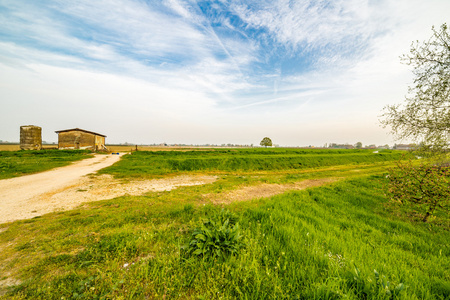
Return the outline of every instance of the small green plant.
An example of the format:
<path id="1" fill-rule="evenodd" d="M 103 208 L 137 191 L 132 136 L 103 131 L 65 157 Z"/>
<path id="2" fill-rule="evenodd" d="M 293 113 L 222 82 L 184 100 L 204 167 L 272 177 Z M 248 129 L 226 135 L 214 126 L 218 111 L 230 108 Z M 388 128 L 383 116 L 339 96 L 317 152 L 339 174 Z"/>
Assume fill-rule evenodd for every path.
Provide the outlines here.
<path id="1" fill-rule="evenodd" d="M 385 277 L 384 275 L 380 277 L 379 273 L 375 270 L 374 269 L 374 273 L 376 281 L 377 286 L 382 288 L 386 294 L 390 298 L 398 296 L 399 293 L 405 289 L 405 284 L 401 283 L 394 287 L 391 284 Z"/>
<path id="2" fill-rule="evenodd" d="M 97 280 L 97 276 L 91 276 L 85 280 L 81 280 L 78 284 L 72 295 L 72 299 L 85 299 L 93 295 L 89 295 L 96 289 L 95 286 L 95 281 Z"/>
<path id="3" fill-rule="evenodd" d="M 230 211 L 222 209 L 220 212 L 215 214 L 207 220 L 203 221 L 200 227 L 195 229 L 191 235 L 191 239 L 187 245 L 183 247 L 188 257 L 201 257 L 207 259 L 224 259 L 232 255 L 237 255 L 240 249 L 244 247 L 241 231 L 237 219 Z"/>
<path id="4" fill-rule="evenodd" d="M 380 274 L 374 269 L 374 280 L 370 277 L 364 277 L 359 269 L 355 265 L 354 272 L 350 273 L 348 277 L 350 282 L 350 286 L 354 288 L 360 298 L 366 298 L 372 295 L 380 295 L 380 292 L 385 294 L 385 299 L 396 299 L 397 297 L 406 287 L 403 283 L 400 283 L 394 287 L 386 278 L 384 275 L 380 276 Z"/>

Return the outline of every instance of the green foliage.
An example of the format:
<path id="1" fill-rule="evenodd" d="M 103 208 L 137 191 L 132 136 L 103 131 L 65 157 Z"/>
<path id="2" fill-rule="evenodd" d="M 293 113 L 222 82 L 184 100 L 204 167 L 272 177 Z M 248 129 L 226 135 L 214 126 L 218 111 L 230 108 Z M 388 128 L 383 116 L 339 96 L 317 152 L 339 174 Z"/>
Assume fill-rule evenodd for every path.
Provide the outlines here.
<path id="1" fill-rule="evenodd" d="M 381 181 L 387 181 L 384 175 L 373 178 L 354 179 L 318 188 L 281 194 L 274 197 L 233 204 L 222 212 L 214 205 L 199 205 L 196 197 L 209 191 L 213 186 L 189 187 L 162 193 L 153 193 L 138 197 L 124 197 L 92 203 L 76 210 L 45 215 L 41 218 L 0 225 L 0 262 L 0 273 L 7 274 L 23 281 L 5 294 L 3 299 L 69 299 L 77 297 L 81 299 L 206 299 L 448 299 L 450 295 L 450 242 L 448 218 L 438 215 L 427 223 L 413 221 L 394 216 L 383 193 Z M 239 220 L 241 235 L 245 235 L 245 248 L 241 248 L 237 255 L 229 255 L 227 259 L 180 259 L 180 245 L 193 237 L 191 228 L 196 228 L 197 220 L 203 217 L 222 225 L 228 220 L 228 229 Z M 193 200 L 186 201 L 190 194 Z"/>
<path id="2" fill-rule="evenodd" d="M 43 171 L 67 165 L 71 162 L 90 157 L 90 152 L 86 150 L 28 150 L 24 151 L 0 151 L 0 179 L 10 178 Z"/>
<path id="3" fill-rule="evenodd" d="M 139 252 L 138 248 L 136 246 L 135 235 L 128 233 L 121 233 L 108 235 L 103 236 L 99 241 L 91 245 L 92 246 L 79 253 L 74 257 L 74 262 L 85 266 L 101 262 L 111 258 L 111 257 L 118 258 L 127 258 L 136 256 Z"/>
<path id="4" fill-rule="evenodd" d="M 450 167 L 436 165 L 426 161 L 419 164 L 411 160 L 407 161 L 402 161 L 398 162 L 397 167 L 390 170 L 389 178 L 388 195 L 394 200 L 404 204 L 410 205 L 419 210 L 422 215 L 424 223 L 438 209 L 446 212 L 450 212 Z"/>
<path id="5" fill-rule="evenodd" d="M 449 142 L 450 121 L 450 35 L 447 25 L 445 23 L 438 29 L 432 28 L 433 33 L 430 39 L 421 43 L 417 42 L 412 44 L 410 54 L 403 57 L 403 61 L 414 68 L 413 74 L 415 75 L 414 86 L 409 88 L 409 94 L 406 99 L 406 103 L 404 106 L 396 105 L 388 105 L 385 109 L 383 124 L 391 127 L 392 131 L 399 140 L 406 139 L 412 139 L 422 144 L 429 150 L 440 152 L 448 148 Z"/>
<path id="6" fill-rule="evenodd" d="M 424 223 L 439 208 L 448 211 L 450 204 L 449 181 L 448 160 L 448 155 L 450 123 L 450 34 L 445 23 L 438 29 L 432 28 L 433 33 L 430 39 L 421 43 L 417 42 L 412 44 L 410 54 L 403 56 L 403 60 L 414 67 L 413 72 L 415 76 L 414 86 L 409 88 L 409 93 L 404 106 L 392 105 L 385 107 L 384 119 L 382 123 L 385 127 L 389 126 L 398 139 L 412 139 L 420 143 L 419 152 L 421 156 L 432 157 L 432 162 L 428 161 L 414 166 L 410 163 L 399 163 L 398 168 L 390 170 L 390 178 L 389 193 L 391 197 L 403 203 L 419 209 L 422 214 Z"/>
<path id="7" fill-rule="evenodd" d="M 266 147 L 271 147 L 272 145 L 272 141 L 269 137 L 265 137 L 261 140 L 260 144 L 261 146 Z"/>
<path id="8" fill-rule="evenodd" d="M 85 279 L 82 280 L 78 282 L 78 285 L 74 290 L 72 295 L 72 299 L 92 299 L 91 294 L 92 291 L 95 290 L 95 280 L 98 278 L 95 276 L 90 276 L 89 278 Z M 94 297 L 94 299 L 99 299 L 99 297 Z"/>
<path id="9" fill-rule="evenodd" d="M 21 279 L 10 290 L 0 284 L 0 293 L 5 293 L 4 299 L 276 299 L 446 299 L 450 297 L 450 255 L 449 216 L 438 211 L 425 223 L 403 217 L 384 195 L 383 184 L 389 181 L 384 175 L 370 178 L 360 176 L 385 173 L 385 164 L 369 162 L 391 161 L 399 157 L 400 151 L 387 151 L 376 154 L 366 150 L 296 149 L 268 149 L 258 148 L 176 152 L 142 152 L 125 156 L 115 170 L 122 176 L 137 175 L 141 172 L 152 174 L 163 171 L 179 172 L 168 168 L 170 161 L 178 161 L 180 166 L 188 166 L 193 170 L 224 171 L 213 184 L 182 187 L 166 192 L 150 192 L 140 196 L 126 196 L 104 201 L 88 203 L 74 210 L 57 212 L 32 219 L 0 225 L 0 280 Z M 256 199 L 228 204 L 225 210 L 209 202 L 208 195 L 225 196 L 233 190 L 262 183 L 291 183 L 306 179 L 318 179 L 326 176 L 352 178 L 318 188 L 287 192 L 273 197 Z M 228 173 L 221 160 L 234 164 Z M 261 168 L 274 163 L 276 172 Z M 313 170 L 304 165 L 333 167 Z M 245 175 L 233 170 L 246 170 Z M 354 270 L 354 265 L 358 265 L 358 275 Z"/>
<path id="10" fill-rule="evenodd" d="M 141 151 L 125 156 L 117 163 L 100 171 L 100 173 L 108 173 L 119 177 L 134 176 L 138 177 L 180 172 L 213 171 L 239 171 L 243 172 L 254 171 L 287 170 L 297 170 L 320 167 L 350 164 L 360 164 L 398 160 L 402 154 L 398 151 L 384 150 L 377 153 L 367 150 L 357 150 L 319 149 L 315 150 L 297 149 L 248 149 L 224 150 L 185 151 Z"/>
<path id="11" fill-rule="evenodd" d="M 400 283 L 394 287 L 386 278 L 384 275 L 380 276 L 380 274 L 374 269 L 374 277 L 364 277 L 359 269 L 355 265 L 354 272 L 347 271 L 347 281 L 350 287 L 354 289 L 358 298 L 365 298 L 363 299 L 371 298 L 372 295 L 380 295 L 380 298 L 385 299 L 397 299 L 402 291 L 406 290 L 406 286 L 402 283 Z"/>
<path id="12" fill-rule="evenodd" d="M 230 256 L 236 256 L 240 249 L 244 247 L 243 238 L 237 219 L 230 211 L 222 209 L 219 213 L 215 214 L 207 220 L 203 221 L 200 227 L 195 229 L 191 235 L 191 239 L 188 244 L 184 247 L 187 256 L 196 256 L 208 259 L 217 259 L 222 260 L 227 258 Z"/>

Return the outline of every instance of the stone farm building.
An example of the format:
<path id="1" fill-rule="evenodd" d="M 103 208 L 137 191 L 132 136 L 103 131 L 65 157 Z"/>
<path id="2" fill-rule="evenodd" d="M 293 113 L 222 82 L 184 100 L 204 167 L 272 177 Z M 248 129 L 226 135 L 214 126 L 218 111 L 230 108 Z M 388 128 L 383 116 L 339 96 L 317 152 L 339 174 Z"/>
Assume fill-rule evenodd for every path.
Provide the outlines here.
<path id="1" fill-rule="evenodd" d="M 64 130 L 55 131 L 58 135 L 58 149 L 85 149 L 97 151 L 98 150 L 106 150 L 105 141 L 106 136 L 101 134 L 77 128 Z"/>

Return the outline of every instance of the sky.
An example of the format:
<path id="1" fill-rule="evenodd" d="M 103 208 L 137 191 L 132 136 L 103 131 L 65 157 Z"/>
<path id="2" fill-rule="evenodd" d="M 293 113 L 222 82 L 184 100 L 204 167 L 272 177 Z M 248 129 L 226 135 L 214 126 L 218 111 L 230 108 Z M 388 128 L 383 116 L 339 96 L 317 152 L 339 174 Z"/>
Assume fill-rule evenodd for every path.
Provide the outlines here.
<path id="1" fill-rule="evenodd" d="M 57 142 L 57 130 L 79 128 L 107 135 L 106 143 L 157 144 L 258 144 L 266 136 L 280 146 L 322 146 L 327 143 L 393 144 L 408 141 L 394 141 L 388 130 L 380 126 L 380 117 L 384 106 L 403 102 L 413 79 L 410 66 L 401 63 L 400 56 L 409 52 L 412 41 L 431 38 L 431 29 L 449 21 L 450 0 L 296 0 L 218 0 L 212 1 L 190 0 L 0 0 L 0 141 L 19 141 L 21 124 L 42 126 L 42 139 L 48 142 Z"/>

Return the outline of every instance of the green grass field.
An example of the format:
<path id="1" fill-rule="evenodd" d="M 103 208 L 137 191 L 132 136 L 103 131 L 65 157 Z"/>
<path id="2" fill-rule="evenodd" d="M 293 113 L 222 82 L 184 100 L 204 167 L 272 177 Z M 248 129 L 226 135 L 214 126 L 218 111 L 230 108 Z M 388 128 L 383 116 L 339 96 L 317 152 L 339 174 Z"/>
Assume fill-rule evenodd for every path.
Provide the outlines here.
<path id="1" fill-rule="evenodd" d="M 88 151 L 80 150 L 42 150 L 38 151 L 0 151 L 0 179 L 10 178 L 43 171 L 67 165 L 74 161 L 80 160 L 85 158 L 92 157 Z"/>
<path id="2" fill-rule="evenodd" d="M 220 174 L 216 182 L 207 185 L 186 187 L 164 192 L 151 192 L 141 196 L 125 196 L 114 199 L 89 203 L 75 210 L 48 214 L 37 218 L 0 225 L 0 288 L 4 299 L 450 299 L 450 217 L 440 212 L 428 223 L 421 223 L 414 212 L 388 200 L 384 195 L 385 171 L 390 162 L 366 157 L 366 162 L 350 163 L 343 157 L 361 153 L 344 151 L 331 153 L 341 158 L 329 158 L 335 162 L 341 159 L 343 163 L 326 164 L 315 168 L 275 167 L 266 171 L 256 168 L 258 160 L 251 156 L 254 165 L 226 170 L 220 165 L 215 169 L 206 163 L 191 171 L 170 170 L 169 174 L 177 172 L 188 173 L 210 172 Z M 237 248 L 235 255 L 220 257 L 190 255 L 186 249 L 196 228 L 202 228 L 204 222 L 224 215 L 223 210 L 239 224 L 242 248 Z M 288 192 L 266 198 L 260 198 L 223 205 L 213 205 L 206 195 L 215 194 L 220 196 L 234 190 L 263 183 L 281 184 L 322 177 L 339 177 L 340 181 L 320 187 Z M 147 153 L 136 153 L 106 171 L 132 179 L 145 169 L 144 177 L 159 174 L 147 159 L 157 160 Z M 203 151 L 184 154 L 176 153 L 160 154 L 161 159 L 178 156 L 209 160 Z M 245 156 L 244 151 L 220 154 L 226 160 Z M 265 153 L 250 152 L 250 156 L 264 155 L 284 157 L 281 153 L 263 149 Z M 2 289 L 1 283 L 9 278 L 17 280 L 15 286 Z M 228 234 L 226 223 L 221 227 L 213 227 L 212 233 Z M 294 153 L 286 153 L 285 161 L 297 160 Z M 306 152 L 310 156 L 328 154 Z M 167 165 L 163 160 L 158 166 Z"/>
<path id="3" fill-rule="evenodd" d="M 101 171 L 101 173 L 108 173 L 120 177 L 141 177 L 183 172 L 245 172 L 291 170 L 297 170 L 340 165 L 373 163 L 397 160 L 402 156 L 402 152 L 386 150 L 376 153 L 370 150 L 351 150 L 319 149 L 315 150 L 299 149 L 218 149 L 214 150 L 192 151 L 139 151 L 125 157 L 118 163 Z"/>

